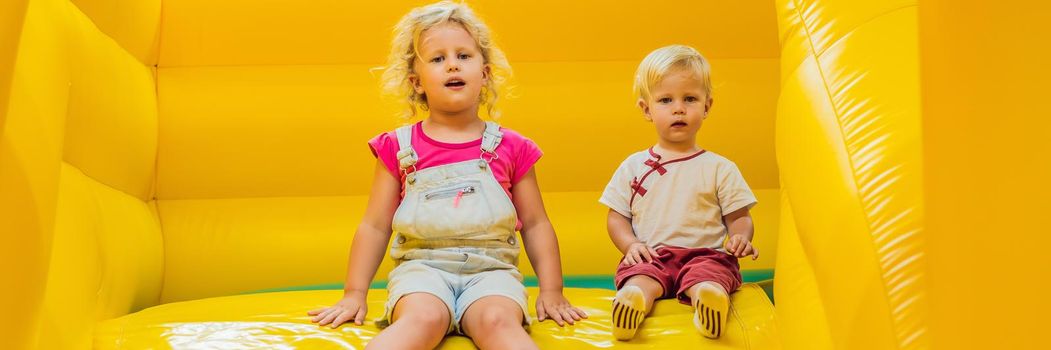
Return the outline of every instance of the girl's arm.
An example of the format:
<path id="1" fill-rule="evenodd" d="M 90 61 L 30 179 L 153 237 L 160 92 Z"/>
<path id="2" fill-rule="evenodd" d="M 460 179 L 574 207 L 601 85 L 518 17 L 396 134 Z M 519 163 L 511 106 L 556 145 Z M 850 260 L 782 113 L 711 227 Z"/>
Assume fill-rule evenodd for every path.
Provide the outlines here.
<path id="1" fill-rule="evenodd" d="M 370 284 L 384 256 L 392 231 L 391 226 L 394 213 L 399 203 L 400 182 L 389 173 L 378 159 L 374 174 L 374 180 L 364 216 L 354 236 L 350 251 L 344 290 L 344 297 L 334 306 L 309 312 L 309 315 L 316 316 L 311 320 L 322 325 L 330 324 L 334 328 L 345 322 L 352 320 L 359 325 L 363 323 L 366 312 L 365 298 Z"/>
<path id="2" fill-rule="evenodd" d="M 384 256 L 392 231 L 391 227 L 393 216 L 400 202 L 400 182 L 389 173 L 378 159 L 375 168 L 374 180 L 363 219 L 356 231 L 351 247 L 344 293 L 367 291 L 376 271 Z"/>
<path id="3" fill-rule="evenodd" d="M 537 300 L 537 318 L 542 321 L 549 317 L 562 327 L 564 321 L 572 324 L 577 320 L 588 317 L 583 311 L 571 305 L 562 293 L 563 285 L 559 248 L 554 230 L 546 214 L 534 170 L 530 169 L 519 182 L 512 187 L 512 197 L 519 219 L 523 222 L 522 235 L 527 255 L 537 275 L 540 289 L 540 295 Z"/>

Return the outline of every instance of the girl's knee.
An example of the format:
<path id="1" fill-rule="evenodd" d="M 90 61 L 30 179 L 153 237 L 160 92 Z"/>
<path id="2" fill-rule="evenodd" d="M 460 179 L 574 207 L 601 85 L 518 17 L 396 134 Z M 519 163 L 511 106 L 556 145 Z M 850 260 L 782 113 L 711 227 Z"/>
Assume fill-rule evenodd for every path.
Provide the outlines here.
<path id="1" fill-rule="evenodd" d="M 513 310 L 507 310 L 507 308 L 489 308 L 479 313 L 479 321 L 484 325 L 488 326 L 493 329 L 497 329 L 515 327 L 521 327 L 523 317 L 520 312 L 516 312 L 517 308 Z"/>
<path id="2" fill-rule="evenodd" d="M 442 312 L 436 312 L 436 310 L 420 310 L 420 311 L 404 313 L 396 322 L 403 322 L 407 323 L 415 328 L 417 327 L 429 330 L 446 330 L 449 325 L 448 315 Z"/>
<path id="3" fill-rule="evenodd" d="M 515 302 L 508 299 L 508 302 L 490 302 L 480 303 L 473 305 L 478 307 L 465 315 L 464 323 L 466 327 L 466 331 L 484 336 L 496 332 L 518 329 L 524 330 L 522 327 L 524 315 L 522 314 L 521 309 Z"/>
<path id="4" fill-rule="evenodd" d="M 432 330 L 445 332 L 448 328 L 450 323 L 450 317 L 448 309 L 440 299 L 431 295 L 419 294 L 410 294 L 399 301 L 395 309 L 394 322 L 399 323 L 403 323 L 412 328 L 428 331 Z"/>

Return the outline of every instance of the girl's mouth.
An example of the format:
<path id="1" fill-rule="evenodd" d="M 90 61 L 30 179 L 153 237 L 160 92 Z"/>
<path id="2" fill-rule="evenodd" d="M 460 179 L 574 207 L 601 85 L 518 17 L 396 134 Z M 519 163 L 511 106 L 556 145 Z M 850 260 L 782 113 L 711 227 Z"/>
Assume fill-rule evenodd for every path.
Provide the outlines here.
<path id="1" fill-rule="evenodd" d="M 459 89 L 464 87 L 467 83 L 462 80 L 457 79 L 454 79 L 447 81 L 444 85 L 449 88 L 455 89 Z"/>

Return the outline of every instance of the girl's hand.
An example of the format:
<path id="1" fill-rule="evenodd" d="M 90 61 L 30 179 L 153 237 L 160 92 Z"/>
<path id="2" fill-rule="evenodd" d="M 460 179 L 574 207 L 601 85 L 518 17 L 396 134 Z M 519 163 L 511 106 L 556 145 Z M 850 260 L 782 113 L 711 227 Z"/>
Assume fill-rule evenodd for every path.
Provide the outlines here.
<path id="1" fill-rule="evenodd" d="M 750 240 L 738 235 L 734 235 L 729 238 L 725 244 L 725 248 L 728 253 L 739 258 L 752 255 L 752 260 L 756 260 L 759 255 L 758 249 L 752 246 Z"/>
<path id="2" fill-rule="evenodd" d="M 652 262 L 653 259 L 659 255 L 656 250 L 641 242 L 637 242 L 630 244 L 623 260 L 629 266 L 644 262 Z"/>
<path id="3" fill-rule="evenodd" d="M 357 325 L 362 325 L 367 311 L 367 306 L 365 300 L 366 292 L 362 291 L 347 292 L 342 299 L 333 306 L 325 308 L 313 310 L 308 312 L 308 316 L 314 316 L 311 321 L 319 324 L 319 326 L 331 325 L 331 328 L 336 328 L 340 325 L 352 320 Z"/>
<path id="4" fill-rule="evenodd" d="M 560 326 L 564 326 L 564 323 L 574 324 L 575 321 L 588 317 L 584 311 L 576 307 L 573 307 L 564 296 L 561 291 L 541 291 L 536 302 L 536 310 L 538 321 L 543 321 L 549 318 L 553 320 Z"/>

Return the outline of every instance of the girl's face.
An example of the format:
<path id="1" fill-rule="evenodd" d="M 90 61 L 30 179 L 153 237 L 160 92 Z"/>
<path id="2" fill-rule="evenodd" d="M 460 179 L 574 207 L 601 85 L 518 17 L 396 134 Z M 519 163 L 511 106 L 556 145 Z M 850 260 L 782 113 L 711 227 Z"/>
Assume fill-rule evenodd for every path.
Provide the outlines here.
<path id="1" fill-rule="evenodd" d="M 461 25 L 454 23 L 445 23 L 425 30 L 420 37 L 418 57 L 414 63 L 414 73 L 408 76 L 416 92 L 426 96 L 428 107 L 432 112 L 454 114 L 472 111 L 477 114 L 480 93 L 488 78 L 489 70 L 474 39 Z"/>

